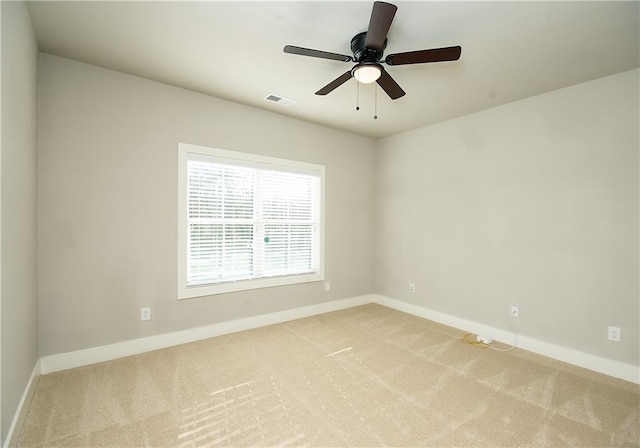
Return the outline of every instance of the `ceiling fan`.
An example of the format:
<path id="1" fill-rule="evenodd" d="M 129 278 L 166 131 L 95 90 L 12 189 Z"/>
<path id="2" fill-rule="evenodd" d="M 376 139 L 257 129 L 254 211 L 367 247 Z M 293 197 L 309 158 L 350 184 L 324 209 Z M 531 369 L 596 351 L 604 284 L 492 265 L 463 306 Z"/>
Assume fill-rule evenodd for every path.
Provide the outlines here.
<path id="1" fill-rule="evenodd" d="M 339 54 L 289 45 L 284 47 L 284 52 L 287 53 L 346 62 L 356 62 L 355 66 L 316 92 L 315 95 L 326 95 L 353 77 L 361 83 L 368 83 L 377 82 L 393 101 L 405 95 L 403 90 L 382 66 L 383 62 L 389 66 L 451 61 L 460 59 L 462 48 L 458 46 L 422 50 L 391 54 L 382 59 L 387 43 L 387 34 L 397 10 L 396 6 L 387 2 L 375 1 L 367 31 L 355 35 L 351 40 L 351 48 L 353 56 Z"/>
<path id="2" fill-rule="evenodd" d="M 387 45 L 387 36 L 398 7 L 390 3 L 380 2 L 374 2 L 367 31 L 357 34 L 351 40 L 351 49 L 353 56 L 346 55 L 288 45 L 283 48 L 286 53 L 345 62 L 355 62 L 356 64 L 352 69 L 344 73 L 316 92 L 316 95 L 326 95 L 353 77 L 360 82 L 367 84 L 376 81 L 393 101 L 405 95 L 405 92 L 384 68 L 381 64 L 394 65 L 421 64 L 429 62 L 457 61 L 462 53 L 462 47 L 458 46 L 391 54 L 382 60 L 384 50 Z"/>

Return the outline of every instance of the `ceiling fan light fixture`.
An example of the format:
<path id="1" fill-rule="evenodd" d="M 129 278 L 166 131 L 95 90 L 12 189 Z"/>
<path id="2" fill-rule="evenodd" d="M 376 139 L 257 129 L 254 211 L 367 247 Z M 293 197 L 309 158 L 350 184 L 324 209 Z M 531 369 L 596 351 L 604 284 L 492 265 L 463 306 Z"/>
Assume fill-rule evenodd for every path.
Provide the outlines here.
<path id="1" fill-rule="evenodd" d="M 365 84 L 369 84 L 374 82 L 378 80 L 382 74 L 381 69 L 378 65 L 374 64 L 362 64 L 354 67 L 353 75 L 358 82 Z"/>

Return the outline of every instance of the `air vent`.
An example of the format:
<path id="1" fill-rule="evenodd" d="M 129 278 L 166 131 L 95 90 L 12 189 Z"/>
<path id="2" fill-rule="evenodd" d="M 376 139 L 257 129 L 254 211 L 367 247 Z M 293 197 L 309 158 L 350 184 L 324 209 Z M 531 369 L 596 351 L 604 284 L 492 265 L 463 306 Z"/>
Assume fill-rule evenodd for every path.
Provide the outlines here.
<path id="1" fill-rule="evenodd" d="M 277 96 L 278 95 L 276 95 L 271 94 L 266 97 L 265 96 L 265 100 L 284 106 L 289 107 L 296 103 L 295 102 L 295 101 Z"/>

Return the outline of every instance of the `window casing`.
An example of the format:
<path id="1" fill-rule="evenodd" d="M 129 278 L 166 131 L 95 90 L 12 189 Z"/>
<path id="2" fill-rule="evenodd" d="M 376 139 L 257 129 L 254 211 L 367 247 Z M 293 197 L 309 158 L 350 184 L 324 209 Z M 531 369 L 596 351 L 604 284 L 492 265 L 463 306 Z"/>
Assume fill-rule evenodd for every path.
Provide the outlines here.
<path id="1" fill-rule="evenodd" d="M 186 298 L 259 288 L 324 280 L 324 166 L 181 143 L 179 147 L 178 298 Z"/>

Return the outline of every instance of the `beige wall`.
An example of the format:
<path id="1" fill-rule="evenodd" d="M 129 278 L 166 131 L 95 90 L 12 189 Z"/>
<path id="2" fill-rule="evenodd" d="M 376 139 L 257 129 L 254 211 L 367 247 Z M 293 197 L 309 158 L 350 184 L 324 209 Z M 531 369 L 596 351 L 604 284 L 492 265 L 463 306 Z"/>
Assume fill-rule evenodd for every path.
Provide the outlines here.
<path id="1" fill-rule="evenodd" d="M 518 331 L 525 336 L 635 365 L 639 364 L 639 215 L 639 71 L 638 69 L 553 92 L 378 141 L 376 168 L 376 211 L 374 292 L 468 320 L 509 330 L 509 305 L 519 305 Z M 608 325 L 622 327 L 622 343 L 607 342 Z M 416 293 L 406 292 L 410 280 L 416 284 Z"/>
<path id="2" fill-rule="evenodd" d="M 638 365 L 638 71 L 623 73 L 388 138 L 378 142 L 130 76 L 44 54 L 40 62 L 39 163 L 39 255 L 40 347 L 42 356 L 81 349 L 374 292 L 487 325 L 509 330 L 509 305 L 519 305 L 518 331 L 528 337 Z M 176 179 L 177 143 L 181 141 L 325 164 L 327 168 L 327 279 L 333 283 L 329 294 L 317 283 L 176 301 Z M 606 340 L 607 325 L 622 327 L 622 341 L 619 345 Z M 139 306 L 152 306 L 153 321 L 139 322 Z M 406 291 L 410 280 L 418 289 L 413 295 Z"/>
<path id="3" fill-rule="evenodd" d="M 40 63 L 38 194 L 40 349 L 42 356 L 65 352 L 371 293 L 372 289 L 372 239 L 374 150 L 370 139 L 292 119 L 158 83 L 42 53 Z M 177 255 L 177 173 L 178 141 L 285 158 L 326 165 L 326 279 L 331 281 L 331 292 L 325 292 L 321 282 L 177 301 L 176 297 Z M 152 321 L 139 321 L 140 306 L 152 306 Z"/>
<path id="4" fill-rule="evenodd" d="M 2 1 L 1 5 L 2 25 L 2 101 L 1 176 L 1 287 L 0 291 L 1 323 L 1 392 L 2 400 L 1 442 L 5 440 L 19 402 L 38 358 L 38 321 L 36 279 L 36 211 L 37 73 L 38 51 L 25 3 Z"/>

